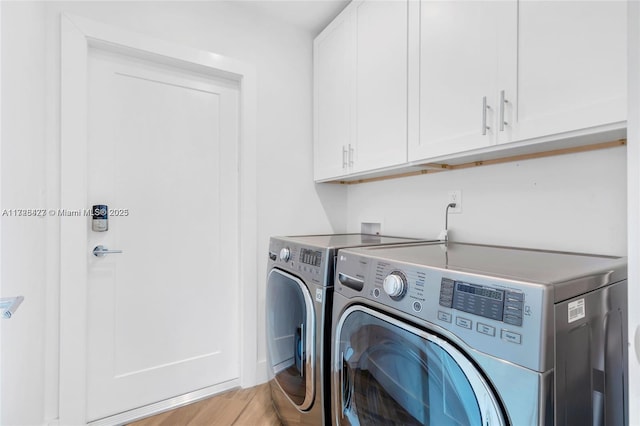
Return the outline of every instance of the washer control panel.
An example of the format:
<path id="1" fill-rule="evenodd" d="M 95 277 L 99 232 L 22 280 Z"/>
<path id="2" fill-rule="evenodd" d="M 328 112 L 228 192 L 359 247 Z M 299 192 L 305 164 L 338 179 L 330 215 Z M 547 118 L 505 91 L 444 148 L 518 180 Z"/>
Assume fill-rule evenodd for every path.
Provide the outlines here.
<path id="1" fill-rule="evenodd" d="M 475 349 L 538 371 L 544 371 L 544 356 L 540 348 L 546 335 L 543 331 L 543 301 L 545 297 L 544 288 L 531 284 L 451 270 L 390 261 L 342 250 L 338 254 L 336 270 L 335 292 L 349 298 L 362 298 L 376 302 L 372 304 L 390 312 L 401 312 L 415 318 L 417 325 L 422 323 L 446 336 L 452 334 L 471 347 Z"/>
<path id="2" fill-rule="evenodd" d="M 524 292 L 508 289 L 504 289 L 453 280 L 448 278 L 442 278 L 440 287 L 439 304 L 441 306 L 458 310 L 516 326 L 522 326 L 524 305 Z"/>

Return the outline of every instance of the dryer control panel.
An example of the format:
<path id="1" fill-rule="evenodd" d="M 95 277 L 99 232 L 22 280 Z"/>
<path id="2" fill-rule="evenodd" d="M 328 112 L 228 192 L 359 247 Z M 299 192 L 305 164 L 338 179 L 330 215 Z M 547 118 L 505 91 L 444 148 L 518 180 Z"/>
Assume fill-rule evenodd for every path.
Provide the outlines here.
<path id="1" fill-rule="evenodd" d="M 298 276 L 306 281 L 325 286 L 329 284 L 326 281 L 327 253 L 319 248 L 301 245 L 293 242 L 277 239 L 272 239 L 270 243 L 269 252 L 269 268 L 275 266 L 288 271 Z"/>

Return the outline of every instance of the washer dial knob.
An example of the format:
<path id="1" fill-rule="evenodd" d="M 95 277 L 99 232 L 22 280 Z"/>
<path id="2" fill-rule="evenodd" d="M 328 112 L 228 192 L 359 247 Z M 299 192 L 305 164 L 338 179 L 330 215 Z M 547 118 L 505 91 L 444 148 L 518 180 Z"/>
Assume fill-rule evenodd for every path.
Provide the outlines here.
<path id="1" fill-rule="evenodd" d="M 281 249 L 279 255 L 280 260 L 284 262 L 288 262 L 290 260 L 291 254 L 290 249 L 287 247 L 285 247 Z"/>
<path id="2" fill-rule="evenodd" d="M 383 289 L 392 299 L 397 300 L 401 299 L 405 295 L 407 288 L 407 282 L 406 277 L 402 273 L 398 271 L 394 271 L 385 278 L 383 284 Z"/>

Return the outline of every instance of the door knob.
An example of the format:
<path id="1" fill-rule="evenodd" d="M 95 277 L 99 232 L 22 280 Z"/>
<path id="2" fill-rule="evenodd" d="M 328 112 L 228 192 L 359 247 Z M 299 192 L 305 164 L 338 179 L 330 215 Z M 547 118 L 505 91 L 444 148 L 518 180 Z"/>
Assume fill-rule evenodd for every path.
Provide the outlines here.
<path id="1" fill-rule="evenodd" d="M 115 254 L 124 252 L 121 250 L 110 250 L 106 247 L 102 245 L 99 245 L 93 248 L 93 255 L 98 257 L 102 257 L 108 254 Z"/>

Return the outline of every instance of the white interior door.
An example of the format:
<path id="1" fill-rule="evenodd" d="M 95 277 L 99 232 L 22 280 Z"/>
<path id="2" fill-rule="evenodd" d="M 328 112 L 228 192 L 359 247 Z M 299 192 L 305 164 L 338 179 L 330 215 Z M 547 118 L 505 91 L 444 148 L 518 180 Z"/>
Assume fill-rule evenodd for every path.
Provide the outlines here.
<path id="1" fill-rule="evenodd" d="M 87 419 L 91 421 L 239 378 L 239 304 L 237 263 L 238 203 L 237 170 L 239 89 L 237 83 L 98 49 L 89 49 L 87 183 L 89 205 L 106 204 L 111 211 L 108 232 L 94 232 L 87 218 L 87 241 L 90 252 L 97 244 L 123 252 L 97 257 L 87 252 L 87 328 Z"/>

